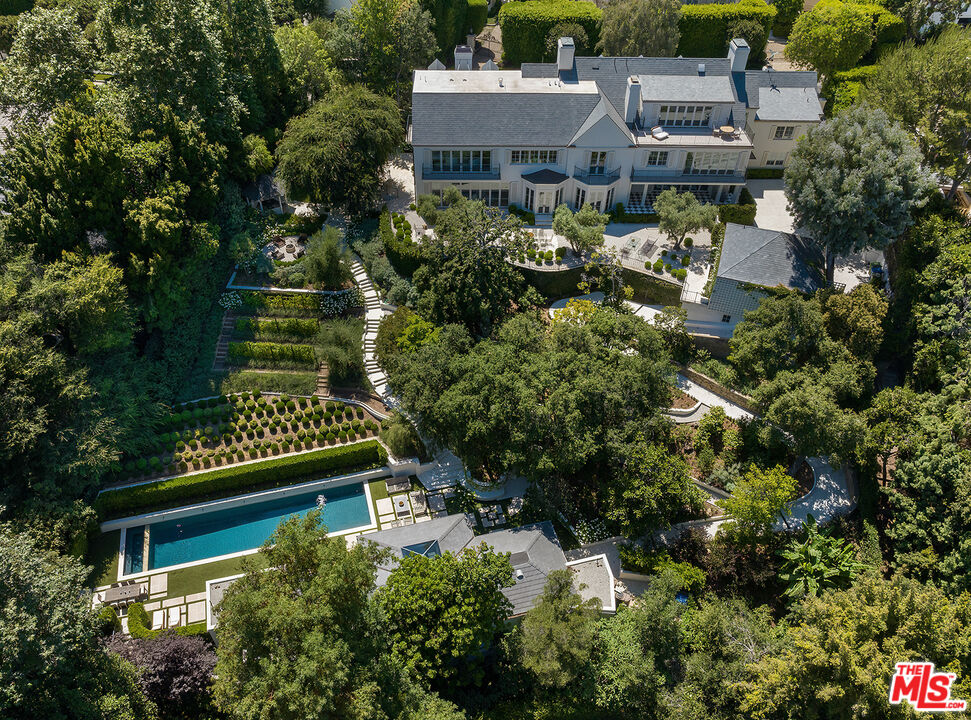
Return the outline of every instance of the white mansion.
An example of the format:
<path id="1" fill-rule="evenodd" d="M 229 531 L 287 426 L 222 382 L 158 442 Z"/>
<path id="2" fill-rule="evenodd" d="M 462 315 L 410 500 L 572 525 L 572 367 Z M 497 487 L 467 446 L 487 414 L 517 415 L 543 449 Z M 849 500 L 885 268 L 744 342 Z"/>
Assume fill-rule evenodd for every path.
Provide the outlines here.
<path id="1" fill-rule="evenodd" d="M 415 71 L 409 139 L 414 148 L 416 193 L 438 193 L 453 184 L 465 195 L 498 206 L 516 205 L 545 216 L 563 201 L 576 208 L 587 202 L 605 211 L 622 202 L 630 212 L 648 212 L 656 195 L 671 185 L 691 191 L 704 200 L 719 203 L 736 202 L 748 167 L 783 167 L 798 137 L 822 117 L 815 72 L 745 71 L 750 49 L 744 40 L 733 40 L 726 59 L 575 57 L 572 38 L 560 38 L 556 63 L 524 64 L 521 70 L 499 70 L 490 62 L 481 71 L 433 69 Z M 471 67 L 470 58 L 458 57 L 469 48 L 456 48 L 457 66 Z"/>

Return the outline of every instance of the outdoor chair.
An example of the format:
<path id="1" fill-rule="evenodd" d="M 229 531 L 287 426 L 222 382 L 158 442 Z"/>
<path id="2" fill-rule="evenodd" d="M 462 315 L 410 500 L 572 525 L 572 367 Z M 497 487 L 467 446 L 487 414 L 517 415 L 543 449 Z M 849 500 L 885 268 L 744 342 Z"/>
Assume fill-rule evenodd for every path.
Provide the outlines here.
<path id="1" fill-rule="evenodd" d="M 651 133 L 654 138 L 658 140 L 663 140 L 667 139 L 670 135 L 660 126 L 655 126 L 651 128 Z"/>

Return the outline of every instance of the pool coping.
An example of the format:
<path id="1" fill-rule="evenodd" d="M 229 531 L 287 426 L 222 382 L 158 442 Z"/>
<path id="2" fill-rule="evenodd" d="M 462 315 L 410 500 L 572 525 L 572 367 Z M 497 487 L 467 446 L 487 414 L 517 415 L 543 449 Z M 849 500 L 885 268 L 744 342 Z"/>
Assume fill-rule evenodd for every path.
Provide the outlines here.
<path id="1" fill-rule="evenodd" d="M 384 467 L 363 472 L 311 481 L 294 485 L 249 493 L 166 510 L 152 512 L 121 519 L 108 521 L 100 526 L 102 533 L 120 529 L 117 581 L 146 577 L 157 574 L 207 564 L 257 553 L 260 547 L 185 563 L 125 574 L 124 566 L 127 529 L 196 514 L 206 510 L 240 507 L 271 499 L 275 499 L 304 493 L 309 489 L 339 487 L 359 482 L 363 485 L 370 521 L 369 525 L 359 526 L 328 534 L 329 538 L 375 530 L 379 527 L 370 488 L 370 480 L 391 475 L 391 468 Z"/>

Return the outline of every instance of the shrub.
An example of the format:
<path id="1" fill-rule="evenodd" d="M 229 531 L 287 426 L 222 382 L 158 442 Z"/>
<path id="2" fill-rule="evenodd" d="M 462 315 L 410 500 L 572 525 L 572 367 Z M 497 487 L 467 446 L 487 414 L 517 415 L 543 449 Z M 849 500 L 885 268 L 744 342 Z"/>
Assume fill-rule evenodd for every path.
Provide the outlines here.
<path id="1" fill-rule="evenodd" d="M 99 635 L 106 636 L 122 631 L 122 625 L 115 608 L 108 606 L 102 606 L 97 615 L 97 620 L 99 628 Z"/>
<path id="2" fill-rule="evenodd" d="M 679 280 L 683 281 L 686 279 L 687 273 L 686 269 L 680 268 L 682 269 L 677 269 L 671 274 Z"/>
<path id="3" fill-rule="evenodd" d="M 403 233 L 399 236 L 393 231 L 390 213 L 385 209 L 381 214 L 379 221 L 379 235 L 383 244 L 388 259 L 396 271 L 402 275 L 410 277 L 417 270 L 421 263 L 420 247 L 412 241 L 410 233 L 406 237 Z"/>
<path id="4" fill-rule="evenodd" d="M 657 259 L 653 264 L 652 268 L 654 272 L 660 273 L 663 268 L 663 260 Z"/>
<path id="5" fill-rule="evenodd" d="M 803 0 L 774 0 L 773 6 L 777 9 L 777 14 L 771 31 L 778 37 L 787 37 L 791 31 L 793 24 L 800 13 L 803 10 L 804 4 Z"/>
<path id="6" fill-rule="evenodd" d="M 159 482 L 105 491 L 98 496 L 95 505 L 102 517 L 117 517 L 145 510 L 183 504 L 188 500 L 204 498 L 259 486 L 283 484 L 294 478 L 326 472 L 333 474 L 383 465 L 388 461 L 384 449 L 374 440 L 338 450 L 323 450 L 298 456 L 276 458 L 268 461 L 240 467 L 219 469 L 197 475 L 174 478 Z"/>
<path id="7" fill-rule="evenodd" d="M 754 225 L 757 207 L 753 204 L 749 205 L 733 204 L 718 206 L 718 213 L 720 222 L 725 223 L 730 222 L 745 225 Z"/>
<path id="8" fill-rule="evenodd" d="M 847 71 L 833 73 L 831 77 L 827 78 L 822 91 L 824 97 L 828 98 L 825 110 L 828 117 L 835 116 L 854 105 L 865 82 L 873 77 L 876 73 L 877 65 L 866 65 L 857 67 Z"/>
<path id="9" fill-rule="evenodd" d="M 682 256 L 680 260 L 682 266 L 688 266 L 690 263 L 690 259 L 691 259 L 690 255 L 686 254 L 686 255 Z"/>
<path id="10" fill-rule="evenodd" d="M 274 318 L 252 317 L 238 317 L 235 322 L 235 330 L 244 336 L 258 338 L 305 338 L 314 336 L 319 330 L 319 323 L 316 319 L 302 318 Z M 261 398 L 264 405 L 266 399 Z"/>
<path id="11" fill-rule="evenodd" d="M 713 57 L 725 57 L 730 39 L 728 33 L 729 26 L 741 21 L 752 20 L 761 24 L 767 38 L 777 15 L 775 7 L 769 5 L 763 0 L 740 0 L 736 3 L 721 4 L 683 5 L 679 27 L 681 35 L 677 53 L 684 57 L 698 58 Z M 764 42 L 761 47 L 751 47 L 750 58 L 758 58 L 764 55 L 765 47 Z"/>
<path id="12" fill-rule="evenodd" d="M 134 638 L 152 638 L 156 637 L 158 632 L 151 630 L 151 621 L 149 616 L 142 603 L 134 603 L 128 607 L 128 628 L 130 635 Z"/>
<path id="13" fill-rule="evenodd" d="M 520 208 L 514 204 L 510 204 L 507 209 L 509 213 L 519 218 L 526 225 L 535 225 L 535 213 Z M 529 4 L 538 4 L 533 0 L 529 0 Z M 507 5 L 502 7 L 504 9 L 509 6 Z M 524 5 L 528 3 L 520 3 Z"/>
<path id="14" fill-rule="evenodd" d="M 780 168 L 751 168 L 746 171 L 746 179 L 779 179 L 784 177 L 784 169 Z"/>
<path id="15" fill-rule="evenodd" d="M 684 241 L 684 246 L 687 248 L 691 248 L 693 245 L 693 238 L 689 237 L 687 237 Z"/>
<path id="16" fill-rule="evenodd" d="M 547 262 L 551 262 L 553 259 L 554 255 L 552 250 L 547 250 L 544 255 L 545 259 Z"/>

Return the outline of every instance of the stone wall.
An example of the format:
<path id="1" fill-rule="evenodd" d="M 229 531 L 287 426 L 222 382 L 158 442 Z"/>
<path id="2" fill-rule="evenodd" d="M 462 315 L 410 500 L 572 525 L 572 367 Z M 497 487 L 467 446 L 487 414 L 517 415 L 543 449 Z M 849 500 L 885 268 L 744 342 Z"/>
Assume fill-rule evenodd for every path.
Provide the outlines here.
<path id="1" fill-rule="evenodd" d="M 738 405 L 749 412 L 755 414 L 759 414 L 751 397 L 744 395 L 725 386 L 713 379 L 688 367 L 683 367 L 680 371 L 684 376 L 706 389 Z"/>

